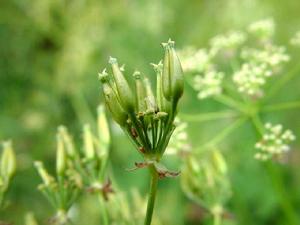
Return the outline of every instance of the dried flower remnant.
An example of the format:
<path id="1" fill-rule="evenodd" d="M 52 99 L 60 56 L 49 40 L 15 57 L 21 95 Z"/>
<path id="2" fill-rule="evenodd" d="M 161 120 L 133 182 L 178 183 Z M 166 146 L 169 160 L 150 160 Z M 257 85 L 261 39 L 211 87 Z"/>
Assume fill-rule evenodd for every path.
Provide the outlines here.
<path id="1" fill-rule="evenodd" d="M 291 38 L 290 43 L 292 45 L 298 47 L 300 47 L 300 31 L 297 31 L 299 32 L 295 32 L 297 33 Z"/>
<path id="2" fill-rule="evenodd" d="M 283 128 L 281 124 L 273 125 L 270 123 L 266 123 L 265 126 L 265 133 L 263 136 L 261 141 L 257 142 L 255 146 L 259 151 L 259 152 L 255 154 L 255 158 L 259 160 L 265 161 L 271 159 L 276 159 L 281 157 L 290 150 L 290 148 L 289 144 L 296 139 L 296 138 L 292 131 L 290 130 L 283 130 Z"/>

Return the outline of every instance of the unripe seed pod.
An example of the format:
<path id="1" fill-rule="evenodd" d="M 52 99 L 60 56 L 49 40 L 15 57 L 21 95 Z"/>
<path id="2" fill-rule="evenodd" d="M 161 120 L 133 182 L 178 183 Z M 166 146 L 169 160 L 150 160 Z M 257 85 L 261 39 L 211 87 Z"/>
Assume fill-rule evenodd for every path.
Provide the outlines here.
<path id="1" fill-rule="evenodd" d="M 128 117 L 126 113 L 123 109 L 118 98 L 116 94 L 112 88 L 109 83 L 108 75 L 105 70 L 103 72 L 99 74 L 99 77 L 102 83 L 104 96 L 106 104 L 111 113 L 113 118 L 119 125 L 123 127 L 126 123 Z"/>
<path id="2" fill-rule="evenodd" d="M 98 111 L 98 119 L 97 117 L 98 128 L 99 140 L 101 145 L 106 147 L 107 148 L 109 146 L 110 142 L 110 135 L 108 122 L 105 114 L 105 110 L 103 105 L 100 105 L 98 108 L 97 113 Z"/>
<path id="3" fill-rule="evenodd" d="M 3 178 L 4 179 L 10 180 L 13 175 L 15 174 L 16 170 L 16 157 L 12 147 L 11 141 L 7 141 L 3 143 L 3 151 L 2 153 L 0 167 L 1 165 L 1 175 Z"/>
<path id="4" fill-rule="evenodd" d="M 144 84 L 141 79 L 141 75 L 139 71 L 135 71 L 133 75 L 135 77 L 136 93 L 137 112 L 140 113 L 145 113 L 146 109 L 146 102 L 145 100 L 146 96 L 146 92 Z"/>
<path id="5" fill-rule="evenodd" d="M 65 172 L 67 163 L 67 159 L 64 145 L 62 136 L 58 133 L 57 136 L 57 145 L 56 162 L 56 171 L 58 175 L 63 175 Z"/>
<path id="6" fill-rule="evenodd" d="M 90 126 L 87 124 L 85 124 L 83 128 L 83 133 L 84 145 L 84 149 L 85 157 L 88 159 L 94 159 L 95 155 L 95 150 L 93 141 L 93 137 Z"/>
<path id="7" fill-rule="evenodd" d="M 170 65 L 170 49 L 167 43 L 166 45 L 164 45 L 165 50 L 165 54 L 163 64 L 162 81 L 163 93 L 165 98 L 169 101 L 171 100 L 172 95 L 171 82 Z"/>
<path id="8" fill-rule="evenodd" d="M 146 88 L 146 97 L 145 102 L 146 100 L 146 106 L 147 108 L 146 113 L 155 113 L 153 112 L 157 111 L 157 106 L 154 95 L 152 91 L 151 85 L 149 80 L 148 78 L 144 78 L 144 84 Z"/>
<path id="9" fill-rule="evenodd" d="M 176 103 L 181 96 L 182 96 L 183 92 L 184 85 L 183 76 L 183 72 L 180 61 L 178 57 L 174 48 L 174 42 L 170 40 L 169 39 L 168 43 L 163 44 L 163 45 L 165 49 L 165 54 L 163 68 L 162 81 L 163 87 L 163 91 L 165 98 L 170 102 L 172 98 Z"/>
<path id="10" fill-rule="evenodd" d="M 214 152 L 213 150 L 213 156 L 212 154 L 213 158 L 214 164 L 218 172 L 223 173 L 221 174 L 226 174 L 227 172 L 227 167 L 226 162 L 223 157 L 221 153 L 219 151 L 215 150 Z"/>
<path id="11" fill-rule="evenodd" d="M 119 67 L 116 59 L 111 57 L 110 56 L 109 62 L 111 65 L 113 73 L 114 80 L 116 85 L 118 96 L 120 100 L 120 103 L 124 110 L 128 112 L 134 112 L 135 101 L 134 96 L 131 89 L 130 88 L 128 83 L 124 76 Z"/>
<path id="12" fill-rule="evenodd" d="M 77 154 L 75 148 L 74 143 L 71 136 L 68 132 L 67 128 L 66 127 L 61 125 L 61 126 L 58 127 L 58 134 L 62 137 L 63 143 L 64 143 L 67 155 L 72 158 L 73 157 Z"/>
<path id="13" fill-rule="evenodd" d="M 53 177 L 50 176 L 44 167 L 43 163 L 39 161 L 35 161 L 37 162 L 34 162 L 34 164 L 37 170 L 45 185 L 46 186 L 52 185 L 50 184 L 53 183 L 54 180 Z"/>
<path id="14" fill-rule="evenodd" d="M 178 100 L 181 96 L 182 98 L 184 87 L 183 72 L 181 64 L 179 59 L 177 55 L 175 50 L 174 45 L 171 45 L 170 50 L 171 55 L 170 58 L 170 68 L 172 87 L 172 94 L 175 101 L 179 101 Z"/>

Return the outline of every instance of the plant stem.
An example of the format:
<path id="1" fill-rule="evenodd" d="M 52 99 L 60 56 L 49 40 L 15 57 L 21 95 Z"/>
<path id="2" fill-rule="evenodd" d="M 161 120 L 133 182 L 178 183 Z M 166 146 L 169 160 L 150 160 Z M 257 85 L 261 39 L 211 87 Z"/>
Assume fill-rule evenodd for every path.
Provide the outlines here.
<path id="1" fill-rule="evenodd" d="M 230 118 L 234 117 L 238 115 L 235 111 L 231 111 L 227 110 L 229 111 L 213 112 L 208 113 L 192 114 L 182 114 L 184 113 L 179 114 L 179 117 L 187 121 L 192 122 L 201 122 L 206 121 L 219 119 Z"/>
<path id="2" fill-rule="evenodd" d="M 280 110 L 289 109 L 295 109 L 300 108 L 300 101 L 292 101 L 294 102 L 289 102 L 274 104 L 268 105 L 264 107 L 263 107 L 262 111 L 269 112 Z"/>
<path id="3" fill-rule="evenodd" d="M 105 205 L 105 203 L 103 198 L 99 193 L 98 198 L 100 203 L 101 217 L 101 224 L 105 225 L 109 225 L 109 223 L 107 211 Z"/>
<path id="4" fill-rule="evenodd" d="M 152 218 L 155 201 L 156 194 L 158 181 L 158 174 L 153 165 L 150 165 L 149 169 L 150 171 L 151 178 L 149 195 L 148 200 L 146 216 L 145 220 L 144 225 L 151 225 Z"/>
<path id="5" fill-rule="evenodd" d="M 221 215 L 219 213 L 215 213 L 213 216 L 213 221 L 214 219 L 213 225 L 221 225 Z"/>
<path id="6" fill-rule="evenodd" d="M 235 109 L 241 112 L 242 112 L 246 111 L 244 110 L 245 106 L 240 102 L 230 97 L 223 94 L 216 96 L 214 99 L 219 102 L 227 106 Z"/>

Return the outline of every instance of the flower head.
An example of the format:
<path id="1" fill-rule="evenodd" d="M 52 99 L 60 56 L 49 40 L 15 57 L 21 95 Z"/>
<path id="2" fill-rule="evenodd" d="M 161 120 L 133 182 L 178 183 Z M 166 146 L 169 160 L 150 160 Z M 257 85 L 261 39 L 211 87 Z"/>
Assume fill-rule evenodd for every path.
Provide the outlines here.
<path id="1" fill-rule="evenodd" d="M 260 20 L 253 23 L 249 25 L 248 30 L 250 33 L 254 35 L 261 40 L 267 40 L 271 38 L 274 34 L 275 28 L 274 20 L 271 18 L 267 18 L 269 19 Z"/>
<path id="2" fill-rule="evenodd" d="M 117 122 L 133 141 L 138 151 L 144 156 L 153 160 L 159 160 L 166 148 L 173 132 L 175 128 L 174 121 L 177 111 L 177 104 L 183 93 L 183 73 L 180 62 L 174 47 L 175 43 L 169 39 L 168 43 L 162 43 L 165 51 L 164 62 L 157 64 L 152 64 L 157 76 L 156 97 L 151 88 L 150 80 L 139 72 L 135 71 L 133 75 L 135 79 L 135 91 L 134 93 L 119 67 L 115 58 L 110 58 L 109 62 L 112 68 L 113 80 L 105 70 L 99 74 L 100 79 L 102 83 L 104 96 L 107 106 L 112 115 L 113 119 Z"/>
<path id="3" fill-rule="evenodd" d="M 256 159 L 265 161 L 266 160 L 278 157 L 280 157 L 284 154 L 290 150 L 290 148 L 289 144 L 296 139 L 296 138 L 292 131 L 290 130 L 283 130 L 283 128 L 281 124 L 273 125 L 270 123 L 266 123 L 265 126 L 265 133 L 263 136 L 261 141 L 257 142 L 255 146 L 255 147 L 260 151 L 254 155 Z"/>
<path id="4" fill-rule="evenodd" d="M 300 31 L 297 31 L 299 32 L 295 32 L 297 33 L 292 37 L 290 41 L 291 45 L 295 46 L 300 47 Z"/>

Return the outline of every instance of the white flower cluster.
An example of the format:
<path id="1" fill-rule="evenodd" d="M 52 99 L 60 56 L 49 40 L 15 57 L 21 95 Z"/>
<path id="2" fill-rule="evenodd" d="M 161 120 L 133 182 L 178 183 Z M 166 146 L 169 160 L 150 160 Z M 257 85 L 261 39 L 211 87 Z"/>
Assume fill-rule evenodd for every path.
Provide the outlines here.
<path id="1" fill-rule="evenodd" d="M 246 40 L 246 34 L 241 31 L 231 31 L 230 33 L 218 35 L 212 38 L 210 42 L 211 48 L 211 54 L 214 55 L 221 50 L 233 50 L 237 48 L 243 44 Z"/>
<path id="2" fill-rule="evenodd" d="M 291 45 L 295 46 L 300 47 L 300 31 L 298 31 L 291 39 L 290 41 Z"/>
<path id="3" fill-rule="evenodd" d="M 249 25 L 248 29 L 249 33 L 253 34 L 254 35 L 258 38 L 262 40 L 267 40 L 271 38 L 274 34 L 275 28 L 274 20 L 270 18 L 269 19 L 265 19 L 263 20 L 257 21 Z"/>
<path id="4" fill-rule="evenodd" d="M 264 47 L 263 49 L 245 48 L 241 51 L 241 56 L 246 62 L 241 66 L 240 70 L 236 71 L 233 76 L 233 80 L 236 84 L 240 92 L 245 93 L 251 96 L 262 96 L 263 92 L 261 88 L 266 82 L 267 78 L 271 76 L 279 70 L 283 64 L 289 61 L 290 57 L 286 53 L 286 49 L 283 47 L 270 44 Z"/>
<path id="5" fill-rule="evenodd" d="M 267 68 L 265 64 L 257 65 L 248 63 L 244 63 L 239 71 L 236 71 L 233 76 L 233 80 L 236 84 L 239 92 L 245 93 L 251 96 L 256 95 L 256 96 L 260 96 L 262 95 L 261 86 L 263 86 L 264 85 L 266 81 L 266 77 L 270 76 L 271 72 L 267 70 Z"/>
<path id="6" fill-rule="evenodd" d="M 217 95 L 221 94 L 222 90 L 222 81 L 224 77 L 224 73 L 213 70 L 211 70 L 202 75 L 196 75 L 194 78 L 194 89 L 198 91 L 199 91 L 197 96 L 198 96 L 199 99 L 203 99 L 208 97 Z"/>
<path id="7" fill-rule="evenodd" d="M 188 142 L 188 135 L 186 130 L 187 128 L 187 124 L 186 122 L 182 122 L 179 118 L 176 118 L 175 121 L 176 128 L 171 138 L 168 146 L 166 152 L 166 154 L 172 155 L 177 153 L 181 151 L 188 151 L 190 150 L 190 146 Z"/>
<path id="8" fill-rule="evenodd" d="M 279 157 L 283 154 L 290 150 L 290 145 L 289 147 L 290 142 L 294 141 L 296 138 L 292 131 L 290 130 L 286 130 L 284 131 L 282 126 L 281 124 L 273 125 L 270 123 L 266 123 L 265 126 L 266 132 L 263 136 L 262 140 L 256 143 L 255 147 L 261 151 L 257 153 L 256 152 L 255 157 L 256 159 L 264 161 L 275 157 Z"/>
<path id="9" fill-rule="evenodd" d="M 245 60 L 252 62 L 261 64 L 265 64 L 271 68 L 269 69 L 274 69 L 273 67 L 277 67 L 275 69 L 283 64 L 284 63 L 289 61 L 290 60 L 290 56 L 286 53 L 286 48 L 282 46 L 277 46 L 272 44 L 268 44 L 262 49 L 247 48 L 243 49 L 241 53 L 241 57 Z"/>
<path id="10" fill-rule="evenodd" d="M 185 48 L 179 52 L 179 56 L 181 60 L 181 64 L 184 71 L 187 72 L 203 72 L 208 66 L 209 68 L 210 61 L 210 57 L 206 49 L 196 49 L 192 47 L 187 47 Z"/>

